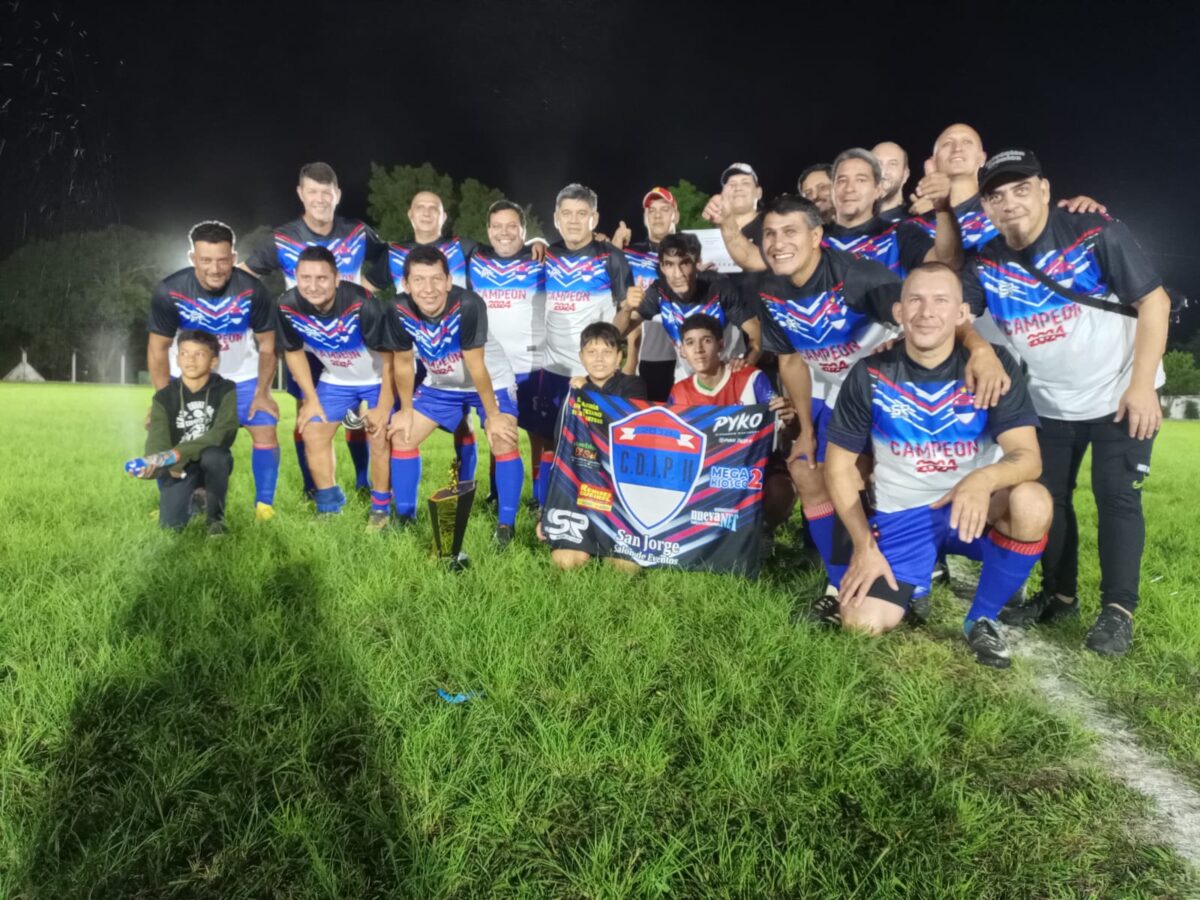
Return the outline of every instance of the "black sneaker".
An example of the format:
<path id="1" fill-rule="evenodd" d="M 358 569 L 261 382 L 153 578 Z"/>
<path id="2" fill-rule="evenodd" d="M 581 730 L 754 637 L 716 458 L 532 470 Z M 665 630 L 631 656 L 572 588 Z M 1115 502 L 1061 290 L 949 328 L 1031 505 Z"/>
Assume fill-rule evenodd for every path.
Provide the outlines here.
<path id="1" fill-rule="evenodd" d="M 924 627 L 928 622 L 932 609 L 932 595 L 927 593 L 919 597 L 911 598 L 908 608 L 905 613 L 903 620 L 912 627 Z"/>
<path id="2" fill-rule="evenodd" d="M 1085 640 L 1086 648 L 1102 656 L 1118 657 L 1124 655 L 1130 648 L 1133 630 L 1131 617 L 1123 611 L 1111 605 L 1106 605 L 1102 609 L 1096 621 L 1087 633 Z"/>
<path id="3" fill-rule="evenodd" d="M 985 617 L 976 620 L 965 639 L 979 664 L 1000 669 L 1011 667 L 1011 658 L 1008 647 L 1001 635 L 995 622 Z"/>
<path id="4" fill-rule="evenodd" d="M 198 487 L 193 492 L 189 500 L 189 519 L 196 516 L 205 514 L 207 505 L 207 493 L 206 489 L 202 487 Z"/>
<path id="5" fill-rule="evenodd" d="M 1011 599 L 999 614 L 999 619 L 1003 624 L 1018 627 L 1026 627 L 1037 624 L 1055 624 L 1070 618 L 1077 618 L 1079 614 L 1078 599 L 1074 598 L 1068 603 L 1062 601 L 1052 594 L 1047 594 L 1043 591 L 1039 591 L 1023 602 L 1013 605 Z"/>
<path id="6" fill-rule="evenodd" d="M 840 628 L 842 624 L 840 613 L 840 606 L 836 589 L 831 585 L 827 585 L 823 594 L 817 598 L 807 608 L 796 608 L 791 617 L 792 623 L 806 622 L 823 627 L 834 628 Z"/>
<path id="7" fill-rule="evenodd" d="M 945 556 L 938 556 L 931 574 L 931 584 L 949 583 L 950 577 L 950 570 Z"/>
<path id="8" fill-rule="evenodd" d="M 505 524 L 498 524 L 494 533 L 494 538 L 495 542 L 500 549 L 507 548 L 512 541 L 514 535 L 513 526 Z"/>
<path id="9" fill-rule="evenodd" d="M 366 527 L 365 529 L 366 533 L 381 533 L 389 527 L 391 520 L 390 510 L 386 509 L 378 509 L 372 508 L 369 513 Z"/>

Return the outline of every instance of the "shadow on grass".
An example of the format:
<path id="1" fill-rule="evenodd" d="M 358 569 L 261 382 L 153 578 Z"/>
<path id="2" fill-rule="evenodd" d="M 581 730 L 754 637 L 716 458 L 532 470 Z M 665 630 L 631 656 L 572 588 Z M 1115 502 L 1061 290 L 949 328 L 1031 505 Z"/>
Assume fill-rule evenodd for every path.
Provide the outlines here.
<path id="1" fill-rule="evenodd" d="M 124 660 L 104 682 L 84 688 L 74 706 L 65 742 L 52 767 L 42 829 L 29 869 L 30 894 L 51 897 L 233 897 L 378 896 L 389 892 L 412 857 L 405 847 L 392 785 L 371 759 L 372 714 L 351 673 L 337 658 L 338 641 L 322 617 L 322 579 L 314 567 L 303 563 L 272 564 L 256 578 L 210 549 L 182 539 L 154 570 L 118 625 Z M 282 546 L 272 558 L 287 559 Z"/>

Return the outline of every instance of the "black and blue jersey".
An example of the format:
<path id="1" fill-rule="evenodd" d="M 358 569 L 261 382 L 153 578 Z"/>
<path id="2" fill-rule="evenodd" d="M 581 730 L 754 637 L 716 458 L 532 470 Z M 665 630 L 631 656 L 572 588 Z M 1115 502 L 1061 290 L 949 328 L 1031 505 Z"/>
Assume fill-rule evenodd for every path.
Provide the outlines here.
<path id="1" fill-rule="evenodd" d="M 822 244 L 827 248 L 851 253 L 858 257 L 882 264 L 901 278 L 925 261 L 925 256 L 933 246 L 933 238 L 924 231 L 919 221 L 912 219 L 889 223 L 877 217 L 861 225 L 850 228 L 832 224 L 825 227 Z"/>
<path id="2" fill-rule="evenodd" d="M 408 294 L 401 294 L 388 306 L 387 315 L 390 347 L 401 352 L 413 351 L 426 369 L 425 385 L 442 390 L 475 391 L 476 387 L 465 364 L 464 351 L 484 347 L 494 391 L 514 386 L 515 379 L 506 357 L 497 345 L 496 352 L 488 352 L 488 345 L 496 339 L 489 336 L 487 307 L 481 297 L 473 291 L 453 286 L 442 310 L 437 316 L 427 317 Z"/>
<path id="3" fill-rule="evenodd" d="M 754 314 L 745 307 L 737 290 L 728 278 L 715 272 L 706 271 L 698 273 L 696 287 L 690 300 L 683 300 L 659 277 L 645 293 L 637 312 L 643 320 L 658 320 L 673 343 L 678 347 L 682 340 L 681 327 L 684 320 L 693 315 L 702 314 L 714 317 L 723 327 L 729 324 L 740 326 L 748 319 L 754 318 Z"/>
<path id="4" fill-rule="evenodd" d="M 767 274 L 757 281 L 758 316 L 762 329 L 764 350 L 780 354 L 799 353 L 813 369 L 814 392 L 823 391 L 827 404 L 834 406 L 840 387 L 855 361 L 870 354 L 880 345 L 897 334 L 892 315 L 892 306 L 900 297 L 901 279 L 879 264 L 841 251 L 821 249 L 821 258 L 813 274 L 804 285 L 797 287 L 787 278 Z"/>
<path id="5" fill-rule="evenodd" d="M 453 286 L 464 288 L 468 286 L 468 262 L 478 247 L 477 243 L 469 238 L 461 238 L 456 236 L 428 244 L 410 241 L 400 243 L 388 242 L 386 256 L 380 259 L 372 273 L 372 282 L 378 285 L 392 283 L 397 294 L 403 292 L 402 280 L 405 260 L 412 249 L 421 246 L 436 246 L 446 257 Z"/>
<path id="6" fill-rule="evenodd" d="M 984 212 L 979 193 L 966 200 L 954 206 L 953 211 L 960 228 L 962 245 L 965 251 L 978 250 L 1000 234 Z M 931 217 L 914 219 L 932 240 L 936 234 L 936 221 Z"/>
<path id="7" fill-rule="evenodd" d="M 607 242 L 591 241 L 582 248 L 570 250 L 560 241 L 549 246 L 546 255 L 546 346 L 545 369 L 559 375 L 574 376 L 586 374 L 579 357 L 579 338 L 585 326 L 600 321 L 613 321 L 617 307 L 633 282 L 629 265 L 622 251 Z"/>
<path id="8" fill-rule="evenodd" d="M 321 311 L 302 296 L 297 288 L 291 288 L 278 299 L 278 335 L 284 351 L 304 350 L 316 357 L 324 369 L 319 380 L 338 385 L 353 386 L 380 383 L 383 363 L 380 353 L 388 351 L 383 311 L 379 302 L 363 288 L 346 280 L 338 284 L 333 302 L 328 309 Z"/>
<path id="9" fill-rule="evenodd" d="M 197 280 L 194 269 L 190 267 L 177 271 L 160 282 L 152 291 L 148 327 L 151 333 L 172 338 L 182 329 L 193 329 L 216 335 L 220 343 L 220 370 L 224 378 L 234 382 L 242 382 L 257 379 L 259 354 L 251 334 L 275 331 L 275 306 L 261 281 L 241 270 L 234 269 L 227 284 L 218 291 L 208 291 Z M 176 348 L 173 343 L 170 352 L 171 375 L 180 375 L 175 357 Z"/>
<path id="10" fill-rule="evenodd" d="M 523 375 L 542 368 L 545 342 L 545 265 L 534 258 L 528 246 L 511 257 L 499 257 L 490 246 L 479 245 L 468 261 L 468 286 L 483 299 L 487 307 L 489 336 L 494 336 L 507 357 L 516 375 Z"/>
<path id="11" fill-rule="evenodd" d="M 945 495 L 966 475 L 997 460 L 996 437 L 1013 428 L 1038 425 L 1037 415 L 1017 363 L 1007 354 L 998 354 L 1013 384 L 993 409 L 975 409 L 975 395 L 966 388 L 965 375 L 971 354 L 958 342 L 945 362 L 927 369 L 909 358 L 903 341 L 885 352 L 857 361 L 844 381 L 827 432 L 828 441 L 854 453 L 874 452 L 875 507 L 883 514 L 928 505 Z"/>
<path id="12" fill-rule="evenodd" d="M 647 287 L 658 278 L 658 267 L 659 257 L 657 244 L 648 241 L 632 243 L 623 250 L 630 269 L 634 284 L 641 285 Z"/>
<path id="13" fill-rule="evenodd" d="M 261 277 L 273 271 L 281 271 L 288 287 L 294 287 L 296 282 L 295 273 L 299 254 L 308 246 L 321 246 L 329 249 L 336 259 L 339 275 L 344 280 L 359 284 L 364 273 L 378 259 L 383 258 L 385 246 L 372 229 L 363 222 L 335 216 L 331 231 L 323 236 L 311 230 L 301 217 L 274 230 L 270 240 L 256 248 L 246 262 L 247 267 Z"/>
<path id="14" fill-rule="evenodd" d="M 635 285 L 640 285 L 648 290 L 658 276 L 659 244 L 648 241 L 631 243 L 624 251 Z M 660 323 L 649 320 L 642 325 L 642 336 L 639 352 L 639 359 L 643 362 L 677 362 L 676 349 L 677 342 L 672 339 Z"/>
<path id="15" fill-rule="evenodd" d="M 1001 236 L 966 258 L 964 291 L 977 314 L 986 306 L 1013 351 L 1027 364 L 1030 388 L 1038 413 L 1049 418 L 1078 421 L 1114 414 L 1131 378 L 1137 319 L 1080 304 L 1048 288 L 1030 274 L 1032 267 L 1073 292 L 1114 304 L 1132 305 L 1163 283 L 1125 225 L 1102 214 L 1073 214 L 1053 207 L 1042 232 L 1027 249 L 1011 251 Z M 1162 384 L 1161 367 L 1157 384 Z"/>

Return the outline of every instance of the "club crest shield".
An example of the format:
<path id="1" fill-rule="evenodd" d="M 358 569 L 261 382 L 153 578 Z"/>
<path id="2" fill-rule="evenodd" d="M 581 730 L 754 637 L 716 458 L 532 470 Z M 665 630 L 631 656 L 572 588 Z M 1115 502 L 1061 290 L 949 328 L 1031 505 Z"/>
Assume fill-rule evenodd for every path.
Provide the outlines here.
<path id="1" fill-rule="evenodd" d="M 704 433 L 688 424 L 664 407 L 647 407 L 609 424 L 613 485 L 630 517 L 647 532 L 674 518 L 690 499 L 703 468 L 707 439 Z"/>

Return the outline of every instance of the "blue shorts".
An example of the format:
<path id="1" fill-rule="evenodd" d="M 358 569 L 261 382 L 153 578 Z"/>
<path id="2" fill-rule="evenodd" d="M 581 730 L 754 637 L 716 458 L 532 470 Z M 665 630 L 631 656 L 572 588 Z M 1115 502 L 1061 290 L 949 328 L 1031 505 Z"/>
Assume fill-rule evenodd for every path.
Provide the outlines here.
<path id="1" fill-rule="evenodd" d="M 319 384 L 320 375 L 324 372 L 324 367 L 315 355 L 305 351 L 305 356 L 309 365 L 311 378 L 314 384 Z M 292 376 L 290 370 L 285 363 L 285 390 L 299 402 L 302 401 L 302 393 L 298 384 Z"/>
<path id="2" fill-rule="evenodd" d="M 544 435 L 553 425 L 553 420 L 546 424 L 539 400 L 544 373 L 542 369 L 516 375 L 517 418 L 519 427 L 529 432 Z"/>
<path id="3" fill-rule="evenodd" d="M 241 426 L 274 426 L 278 424 L 278 419 L 261 410 L 256 411 L 252 419 L 247 417 L 257 389 L 257 378 L 236 383 L 238 419 Z"/>
<path id="4" fill-rule="evenodd" d="M 570 389 L 570 376 L 562 375 L 543 369 L 540 373 L 540 383 L 536 389 L 534 401 L 538 417 L 537 422 L 538 429 L 543 436 L 553 441 L 558 440 L 554 430 L 558 421 L 561 407 Z"/>
<path id="5" fill-rule="evenodd" d="M 433 421 L 446 430 L 453 431 L 468 413 L 471 408 L 475 409 L 480 417 L 481 423 L 486 423 L 486 413 L 477 392 L 438 389 L 423 384 L 414 394 L 413 403 L 413 410 Z M 518 416 L 515 387 L 494 391 L 501 413 Z"/>
<path id="6" fill-rule="evenodd" d="M 921 597 L 929 592 L 931 574 L 939 555 L 950 554 L 962 556 L 977 561 L 982 560 L 983 538 L 968 542 L 961 541 L 955 531 L 950 528 L 951 504 L 935 510 L 924 506 L 888 513 L 876 513 L 871 521 L 879 548 L 887 560 L 898 583 L 913 586 L 912 596 Z"/>
<path id="7" fill-rule="evenodd" d="M 369 406 L 375 406 L 378 402 L 381 389 L 381 384 L 345 386 L 322 382 L 317 382 L 317 396 L 326 415 L 326 422 L 340 424 L 347 411 L 358 409 L 362 400 L 366 400 Z"/>
<path id="8" fill-rule="evenodd" d="M 828 428 L 832 417 L 833 409 L 825 403 L 823 399 L 813 398 L 811 402 L 811 413 L 816 442 L 816 462 L 821 463 L 825 461 L 828 442 Z"/>

